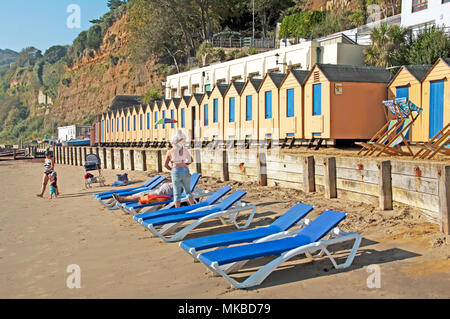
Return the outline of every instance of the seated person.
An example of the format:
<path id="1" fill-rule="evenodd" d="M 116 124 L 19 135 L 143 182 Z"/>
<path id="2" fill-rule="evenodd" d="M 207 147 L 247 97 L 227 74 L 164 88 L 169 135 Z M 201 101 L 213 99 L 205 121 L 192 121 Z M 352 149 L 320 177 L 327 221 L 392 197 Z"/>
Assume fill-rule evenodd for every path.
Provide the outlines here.
<path id="1" fill-rule="evenodd" d="M 120 203 L 127 202 L 138 202 L 140 197 L 147 196 L 145 195 L 160 196 L 165 196 L 172 197 L 173 195 L 173 185 L 171 182 L 167 182 L 163 184 L 160 187 L 155 190 L 145 191 L 135 194 L 128 196 L 122 196 L 115 194 L 112 195 L 115 200 Z"/>

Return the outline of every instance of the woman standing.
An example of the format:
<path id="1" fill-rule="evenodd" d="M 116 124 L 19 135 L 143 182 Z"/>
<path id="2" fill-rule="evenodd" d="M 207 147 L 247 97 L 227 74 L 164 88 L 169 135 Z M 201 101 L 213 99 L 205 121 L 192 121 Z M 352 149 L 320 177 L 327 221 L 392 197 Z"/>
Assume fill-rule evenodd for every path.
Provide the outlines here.
<path id="1" fill-rule="evenodd" d="M 43 197 L 45 190 L 49 180 L 49 175 L 53 172 L 54 168 L 54 161 L 52 156 L 52 152 L 50 150 L 46 150 L 44 154 L 45 155 L 44 168 L 43 185 L 42 183 L 41 193 L 36 195 L 38 197 Z"/>
<path id="2" fill-rule="evenodd" d="M 186 137 L 180 129 L 177 134 L 178 135 L 173 136 L 171 140 L 172 148 L 167 153 L 165 161 L 165 167 L 172 172 L 171 173 L 173 188 L 175 207 L 180 207 L 181 203 L 181 195 L 183 189 L 191 205 L 195 203 L 190 188 L 190 173 L 188 167 L 193 161 L 193 159 L 188 149 L 185 147 Z M 171 166 L 168 164 L 171 163 Z"/>

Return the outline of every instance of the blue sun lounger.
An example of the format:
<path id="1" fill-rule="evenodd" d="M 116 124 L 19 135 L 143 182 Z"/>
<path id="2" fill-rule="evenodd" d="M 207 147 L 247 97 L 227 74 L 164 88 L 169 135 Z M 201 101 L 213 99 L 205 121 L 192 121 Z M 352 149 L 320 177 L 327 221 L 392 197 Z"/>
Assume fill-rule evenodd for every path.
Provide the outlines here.
<path id="1" fill-rule="evenodd" d="M 142 209 L 146 209 L 142 213 L 149 211 L 161 205 L 167 205 L 169 208 L 173 206 L 173 196 L 172 199 L 168 201 L 156 202 L 157 203 L 142 204 L 142 205 L 137 202 L 131 202 L 117 203 L 117 206 L 122 209 L 123 212 L 128 214 L 131 213 L 135 215 L 139 213 Z M 200 192 L 195 192 L 196 186 L 202 174 L 196 173 L 192 173 L 190 180 L 190 184 L 191 190 L 194 200 L 206 195 L 208 193 Z M 183 191 L 181 201 L 187 201 L 188 199 Z"/>
<path id="2" fill-rule="evenodd" d="M 94 194 L 94 198 L 100 198 L 104 199 L 113 197 L 112 196 L 112 194 L 117 194 L 121 195 L 123 193 L 127 192 L 131 192 L 142 188 L 146 188 L 148 187 L 162 175 L 156 175 L 148 181 L 142 185 L 130 188 L 116 190 L 112 190 L 98 193 Z"/>
<path id="3" fill-rule="evenodd" d="M 230 186 L 225 186 L 212 193 L 203 201 L 194 205 L 182 206 L 178 208 L 162 209 L 163 210 L 149 212 L 135 215 L 133 218 L 139 223 L 141 224 L 144 220 L 148 219 L 155 218 L 184 213 L 191 212 L 195 210 L 204 209 L 202 210 L 208 209 L 212 209 L 216 203 L 218 201 L 232 189 Z"/>
<path id="4" fill-rule="evenodd" d="M 286 232 L 295 225 L 306 225 L 309 221 L 304 219 L 307 214 L 313 210 L 313 206 L 301 203 L 298 203 L 291 208 L 285 213 L 279 217 L 270 225 L 243 231 L 233 232 L 209 236 L 192 239 L 181 242 L 179 246 L 192 256 L 195 259 L 197 259 L 199 251 L 213 248 L 224 247 L 238 244 L 254 242 L 262 238 L 277 236 L 284 237 L 288 236 L 289 232 Z"/>
<path id="5" fill-rule="evenodd" d="M 141 187 L 137 188 L 134 190 L 118 193 L 121 196 L 128 196 L 140 193 L 140 192 L 153 190 L 154 189 L 158 187 L 162 182 L 166 180 L 166 177 L 157 175 L 159 176 L 150 184 L 146 187 Z M 117 204 L 120 204 L 113 198 L 112 194 L 110 195 L 105 195 L 96 199 L 105 207 L 111 210 L 113 210 L 118 209 Z"/>
<path id="6" fill-rule="evenodd" d="M 300 254 L 305 254 L 309 257 L 322 257 L 324 252 L 331 261 L 336 269 L 346 268 L 351 265 L 361 241 L 361 235 L 354 233 L 346 233 L 335 227 L 346 217 L 345 213 L 330 210 L 324 212 L 294 236 L 281 239 L 264 241 L 250 244 L 219 249 L 202 253 L 197 258 L 203 263 L 216 275 L 220 275 L 230 282 L 234 287 L 239 289 L 246 288 L 261 284 L 279 265 Z M 237 271 L 249 260 L 268 256 L 279 256 L 269 262 L 242 282 L 237 282 L 227 274 Z M 328 246 L 343 242 L 354 240 L 354 245 L 346 261 L 342 264 L 338 265 L 327 249 Z M 320 251 L 318 255 L 314 256 L 310 255 L 316 251 Z M 327 239 L 321 239 L 328 235 L 331 236 Z"/>
<path id="7" fill-rule="evenodd" d="M 151 233 L 167 242 L 170 242 L 182 240 L 189 232 L 204 222 L 211 219 L 218 218 L 224 223 L 229 223 L 233 222 L 238 229 L 243 229 L 248 227 L 252 220 L 257 206 L 240 202 L 241 198 L 246 195 L 246 191 L 235 191 L 220 203 L 213 208 L 204 210 L 199 209 L 187 213 L 148 219 L 144 220 L 141 224 L 148 229 Z M 237 215 L 242 211 L 252 209 L 246 223 L 242 226 L 237 223 Z M 165 236 L 180 227 L 183 223 L 189 221 L 194 221 L 175 233 L 171 237 Z"/>

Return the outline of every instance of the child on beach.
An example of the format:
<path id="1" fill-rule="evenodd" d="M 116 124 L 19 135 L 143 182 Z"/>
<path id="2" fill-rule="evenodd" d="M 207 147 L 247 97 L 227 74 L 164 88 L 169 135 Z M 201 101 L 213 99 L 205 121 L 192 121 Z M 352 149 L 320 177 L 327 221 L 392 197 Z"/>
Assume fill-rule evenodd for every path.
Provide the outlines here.
<path id="1" fill-rule="evenodd" d="M 54 194 L 56 199 L 58 194 L 57 181 L 57 175 L 55 171 L 53 171 L 50 175 L 49 179 L 51 184 L 50 185 L 50 199 L 54 198 L 53 197 Z"/>

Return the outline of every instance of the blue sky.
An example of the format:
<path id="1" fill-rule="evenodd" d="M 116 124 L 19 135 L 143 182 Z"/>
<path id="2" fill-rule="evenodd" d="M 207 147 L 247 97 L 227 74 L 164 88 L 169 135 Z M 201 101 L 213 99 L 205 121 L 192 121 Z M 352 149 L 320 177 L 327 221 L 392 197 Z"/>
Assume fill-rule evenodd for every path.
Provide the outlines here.
<path id="1" fill-rule="evenodd" d="M 43 52 L 50 47 L 54 45 L 64 45 L 71 44 L 76 37 L 81 31 L 86 30 L 93 24 L 88 21 L 101 17 L 108 11 L 107 0 L 0 0 L 0 49 L 11 49 L 17 51 L 29 46 L 34 46 Z M 80 9 L 81 27 L 72 29 L 67 26 L 67 20 L 74 12 L 66 12 L 70 4 L 78 5 Z"/>

